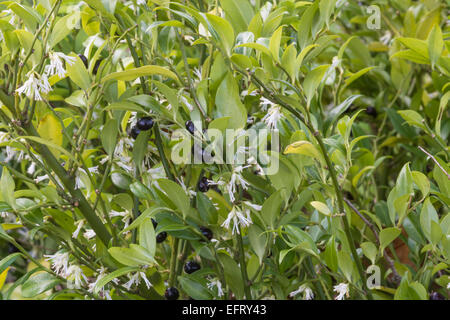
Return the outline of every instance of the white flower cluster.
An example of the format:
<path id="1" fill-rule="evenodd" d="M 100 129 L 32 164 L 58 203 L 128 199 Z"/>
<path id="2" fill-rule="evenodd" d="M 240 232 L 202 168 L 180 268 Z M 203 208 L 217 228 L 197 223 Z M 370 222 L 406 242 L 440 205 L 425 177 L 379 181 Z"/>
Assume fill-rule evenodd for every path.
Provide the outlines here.
<path id="1" fill-rule="evenodd" d="M 49 52 L 49 56 L 50 64 L 44 67 L 44 72 L 41 76 L 34 71 L 30 71 L 27 75 L 27 80 L 23 84 L 23 85 L 16 90 L 16 93 L 26 95 L 29 99 L 33 99 L 38 101 L 42 101 L 43 99 L 42 95 L 48 94 L 52 89 L 50 84 L 48 78 L 54 75 L 58 75 L 58 77 L 63 78 L 65 77 L 67 72 L 64 68 L 63 63 L 63 59 L 67 64 L 72 65 L 75 61 L 75 57 L 68 56 L 60 52 Z"/>

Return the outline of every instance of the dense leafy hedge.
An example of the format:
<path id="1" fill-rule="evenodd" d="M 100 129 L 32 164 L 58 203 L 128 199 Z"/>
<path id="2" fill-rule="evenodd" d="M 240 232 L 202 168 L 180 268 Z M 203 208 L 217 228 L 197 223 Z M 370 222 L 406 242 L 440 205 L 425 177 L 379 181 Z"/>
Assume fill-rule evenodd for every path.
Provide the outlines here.
<path id="1" fill-rule="evenodd" d="M 448 299 L 450 251 L 450 185 L 449 148 L 450 48 L 447 0 L 309 1 L 281 0 L 150 0 L 114 1 L 108 0 L 24 0 L 0 2 L 0 119 L 1 174 L 0 187 L 0 296 L 5 299 L 216 299 Z M 232 159 L 241 154 L 247 157 L 245 163 L 179 163 L 173 156 L 204 155 L 213 138 L 212 132 L 224 133 L 234 128 L 229 146 L 249 132 L 268 132 L 268 159 L 279 165 L 274 172 L 245 147 L 226 154 Z"/>

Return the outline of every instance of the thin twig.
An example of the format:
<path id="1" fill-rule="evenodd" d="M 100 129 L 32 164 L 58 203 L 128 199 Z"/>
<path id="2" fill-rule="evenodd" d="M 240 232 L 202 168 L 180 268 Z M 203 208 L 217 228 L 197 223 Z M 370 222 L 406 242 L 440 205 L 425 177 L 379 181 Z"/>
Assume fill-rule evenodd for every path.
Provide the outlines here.
<path id="1" fill-rule="evenodd" d="M 361 212 L 346 198 L 344 198 L 344 200 L 347 204 L 363 221 L 371 230 L 373 233 L 376 239 L 378 246 L 380 245 L 379 235 L 375 225 L 365 218 Z M 393 277 L 394 282 L 398 285 L 401 281 L 401 277 L 398 273 L 395 267 L 394 261 L 387 255 L 386 249 L 385 248 L 383 257 L 384 256 L 392 271 L 394 278 Z"/>
<path id="2" fill-rule="evenodd" d="M 441 170 L 442 170 L 449 180 L 450 180 L 450 175 L 440 164 L 433 155 L 432 155 L 423 148 L 420 145 L 418 148 L 432 159 Z"/>

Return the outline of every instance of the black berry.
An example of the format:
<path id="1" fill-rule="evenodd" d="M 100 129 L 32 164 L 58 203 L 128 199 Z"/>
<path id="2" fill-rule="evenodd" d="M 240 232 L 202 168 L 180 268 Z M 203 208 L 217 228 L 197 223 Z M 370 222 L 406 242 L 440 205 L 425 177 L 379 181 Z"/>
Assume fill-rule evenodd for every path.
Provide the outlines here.
<path id="1" fill-rule="evenodd" d="M 158 224 L 157 221 L 152 218 L 151 219 L 153 226 L 153 227 L 155 230 Z"/>
<path id="2" fill-rule="evenodd" d="M 370 106 L 366 108 L 366 113 L 371 116 L 374 117 L 378 116 L 377 115 L 377 112 L 375 108 L 371 106 Z"/>
<path id="3" fill-rule="evenodd" d="M 167 233 L 165 232 L 160 232 L 162 233 L 158 233 L 156 236 L 156 242 L 159 243 L 163 242 L 167 237 Z"/>
<path id="4" fill-rule="evenodd" d="M 188 274 L 190 274 L 195 272 L 201 269 L 201 267 L 197 262 L 193 261 L 188 261 L 184 266 L 184 271 Z"/>
<path id="5" fill-rule="evenodd" d="M 199 228 L 204 237 L 205 237 L 209 240 L 211 240 L 213 238 L 213 234 L 212 231 L 208 228 L 202 226 Z"/>
<path id="6" fill-rule="evenodd" d="M 179 296 L 179 292 L 175 287 L 171 287 L 167 289 L 166 288 L 165 294 L 165 298 L 168 300 L 177 300 Z"/>
<path id="7" fill-rule="evenodd" d="M 100 60 L 97 60 L 94 66 L 93 71 L 92 71 L 94 75 L 96 75 L 98 71 L 100 64 L 102 60 L 103 59 L 98 59 Z"/>
<path id="8" fill-rule="evenodd" d="M 187 120 L 189 121 L 186 121 L 185 125 L 187 130 L 192 134 L 194 134 L 195 128 L 195 127 L 192 121 L 191 120 Z"/>
<path id="9" fill-rule="evenodd" d="M 130 133 L 133 139 L 136 139 L 141 131 L 137 126 L 136 126 L 132 127 L 132 128 Z"/>
<path id="10" fill-rule="evenodd" d="M 82 61 L 86 68 L 88 68 L 88 61 L 86 57 L 82 54 L 78 54 L 79 57 Z"/>
<path id="11" fill-rule="evenodd" d="M 15 246 L 10 243 L 8 243 L 8 253 L 11 254 L 16 252 L 20 252 L 19 251 Z"/>
<path id="12" fill-rule="evenodd" d="M 141 118 L 137 121 L 136 126 L 139 129 L 143 131 L 150 130 L 153 126 L 154 122 L 152 118 L 150 117 L 144 117 L 142 118 Z"/>
<path id="13" fill-rule="evenodd" d="M 198 186 L 199 191 L 203 192 L 207 192 L 209 190 L 209 186 L 208 179 L 205 177 L 201 177 L 203 178 L 199 181 Z"/>
<path id="14" fill-rule="evenodd" d="M 431 292 L 430 296 L 430 300 L 445 300 L 444 295 L 443 297 L 440 293 L 436 292 Z"/>

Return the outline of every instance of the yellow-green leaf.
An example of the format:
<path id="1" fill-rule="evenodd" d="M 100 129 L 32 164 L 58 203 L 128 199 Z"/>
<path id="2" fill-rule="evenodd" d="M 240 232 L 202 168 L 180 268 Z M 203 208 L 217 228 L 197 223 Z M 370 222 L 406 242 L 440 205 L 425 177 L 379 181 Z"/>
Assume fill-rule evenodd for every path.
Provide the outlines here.
<path id="1" fill-rule="evenodd" d="M 108 75 L 103 78 L 102 81 L 103 82 L 110 80 L 118 80 L 129 81 L 134 80 L 140 77 L 146 76 L 157 75 L 161 75 L 173 79 L 177 79 L 176 74 L 164 67 L 153 65 L 148 65 L 137 68 L 130 69 L 125 71 L 115 72 Z"/>
<path id="2" fill-rule="evenodd" d="M 331 216 L 331 212 L 327 205 L 321 202 L 317 201 L 312 201 L 310 204 L 317 210 L 321 213 L 327 216 Z"/>

